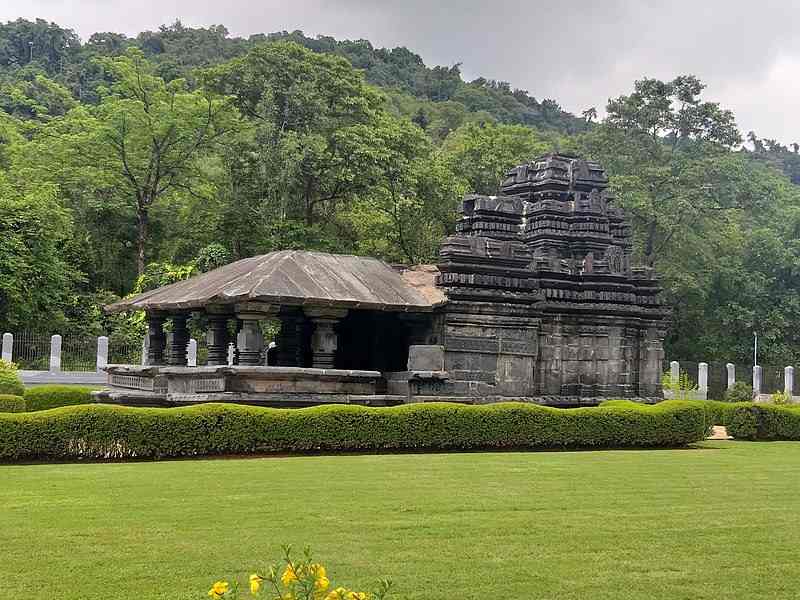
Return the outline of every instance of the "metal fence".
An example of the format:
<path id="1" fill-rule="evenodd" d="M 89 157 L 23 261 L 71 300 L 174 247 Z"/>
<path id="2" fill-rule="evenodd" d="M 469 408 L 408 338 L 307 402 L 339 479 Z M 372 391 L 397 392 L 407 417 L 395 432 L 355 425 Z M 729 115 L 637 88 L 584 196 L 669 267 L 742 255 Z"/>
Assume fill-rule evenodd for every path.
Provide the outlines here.
<path id="1" fill-rule="evenodd" d="M 126 364 L 139 365 L 142 361 L 143 344 L 134 342 L 124 339 L 109 337 L 108 364 Z"/>
<path id="2" fill-rule="evenodd" d="M 50 359 L 51 336 L 26 332 L 14 334 L 12 350 L 13 359 L 20 369 L 27 370 L 49 370 Z"/>

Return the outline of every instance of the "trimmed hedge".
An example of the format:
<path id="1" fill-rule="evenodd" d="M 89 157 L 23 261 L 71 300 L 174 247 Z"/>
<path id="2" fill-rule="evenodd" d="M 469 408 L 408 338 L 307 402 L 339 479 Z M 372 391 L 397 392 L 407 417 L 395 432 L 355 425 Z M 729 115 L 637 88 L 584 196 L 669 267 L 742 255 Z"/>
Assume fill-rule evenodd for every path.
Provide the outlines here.
<path id="1" fill-rule="evenodd" d="M 0 459 L 63 458 L 146 458 L 278 452 L 335 451 L 432 450 L 659 447 L 678 447 L 701 440 L 707 435 L 703 410 L 683 401 L 667 401 L 654 406 L 636 406 L 560 409 L 520 403 L 507 403 L 473 406 L 446 403 L 414 404 L 388 408 L 330 405 L 299 409 L 277 409 L 228 404 L 207 404 L 177 408 L 137 408 L 95 404 L 31 413 L 0 415 Z"/>
<path id="2" fill-rule="evenodd" d="M 800 405 L 787 406 L 770 404 L 751 403 L 744 405 L 738 405 L 733 413 L 727 430 L 735 439 L 756 440 L 780 440 L 793 441 L 800 440 Z"/>
<path id="3" fill-rule="evenodd" d="M 714 400 L 685 400 L 681 402 L 703 409 L 706 416 L 706 423 L 709 428 L 715 425 L 728 426 L 736 408 L 743 406 L 751 406 L 753 403 L 747 402 L 733 403 Z M 630 400 L 622 399 L 605 401 L 599 406 L 606 407 L 618 407 L 639 404 Z M 658 406 L 664 402 L 655 405 Z"/>
<path id="4" fill-rule="evenodd" d="M 16 413 L 25 411 L 25 402 L 23 397 L 9 394 L 0 394 L 0 413 Z"/>
<path id="5" fill-rule="evenodd" d="M 24 394 L 26 410 L 31 411 L 41 411 L 60 407 L 93 403 L 94 401 L 91 395 L 93 388 L 88 387 L 65 385 L 40 385 L 26 389 Z"/>

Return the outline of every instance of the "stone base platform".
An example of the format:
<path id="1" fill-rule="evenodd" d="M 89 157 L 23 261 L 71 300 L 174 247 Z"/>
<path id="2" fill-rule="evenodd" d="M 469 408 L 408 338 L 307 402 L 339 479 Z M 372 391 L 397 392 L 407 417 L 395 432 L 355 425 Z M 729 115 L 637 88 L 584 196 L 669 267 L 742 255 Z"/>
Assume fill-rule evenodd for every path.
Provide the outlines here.
<path id="1" fill-rule="evenodd" d="M 178 406 L 212 402 L 279 407 L 302 407 L 326 404 L 352 404 L 368 406 L 389 406 L 414 403 L 449 402 L 468 404 L 487 404 L 499 402 L 521 402 L 566 408 L 596 405 L 606 399 L 601 397 L 559 396 L 505 396 L 492 393 L 457 393 L 457 389 L 448 385 L 449 375 L 444 371 L 412 371 L 389 373 L 370 371 L 284 367 L 240 366 L 186 367 L 110 365 L 106 369 L 108 376 L 108 389 L 92 393 L 99 402 L 137 406 Z M 658 402 L 663 398 L 628 398 L 633 401 L 650 404 Z"/>

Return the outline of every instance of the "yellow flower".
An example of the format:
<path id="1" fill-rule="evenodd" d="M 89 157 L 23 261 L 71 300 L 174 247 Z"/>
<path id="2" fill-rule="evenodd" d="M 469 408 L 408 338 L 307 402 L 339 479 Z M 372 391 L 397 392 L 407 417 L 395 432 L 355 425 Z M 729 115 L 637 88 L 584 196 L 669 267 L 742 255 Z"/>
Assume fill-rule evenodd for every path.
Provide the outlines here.
<path id="1" fill-rule="evenodd" d="M 325 567 L 319 564 L 312 564 L 310 568 L 311 572 L 314 574 L 317 579 L 323 579 L 327 576 Z"/>
<path id="2" fill-rule="evenodd" d="M 289 564 L 283 574 L 281 580 L 284 586 L 288 586 L 292 583 L 298 580 L 298 578 L 293 565 Z"/>
<path id="3" fill-rule="evenodd" d="M 249 579 L 251 594 L 256 595 L 260 589 L 263 578 L 256 574 L 252 574 Z"/>
<path id="4" fill-rule="evenodd" d="M 325 598 L 325 600 L 345 600 L 345 595 L 347 594 L 347 590 L 345 588 L 339 587 L 329 593 Z"/>
<path id="5" fill-rule="evenodd" d="M 346 600 L 367 600 L 367 594 L 364 592 L 349 592 Z"/>
<path id="6" fill-rule="evenodd" d="M 208 595 L 214 600 L 219 600 L 224 594 L 228 592 L 229 588 L 228 582 L 224 581 L 218 581 L 213 584 L 211 589 L 209 590 Z"/>
<path id="7" fill-rule="evenodd" d="M 330 584 L 330 582 L 328 578 L 324 576 L 317 578 L 315 582 L 315 588 L 320 591 L 323 592 L 327 590 Z"/>

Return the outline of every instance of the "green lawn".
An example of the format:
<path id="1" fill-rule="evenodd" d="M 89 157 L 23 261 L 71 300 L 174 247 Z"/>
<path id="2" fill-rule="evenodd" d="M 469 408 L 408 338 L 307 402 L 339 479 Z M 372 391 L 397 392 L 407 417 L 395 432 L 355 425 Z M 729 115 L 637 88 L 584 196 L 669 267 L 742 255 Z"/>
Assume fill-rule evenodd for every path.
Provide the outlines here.
<path id="1" fill-rule="evenodd" d="M 315 457 L 179 461 L 151 463 L 0 466 L 0 578 L 4 598 L 116 600 L 203 598 L 214 578 L 244 575 L 280 554 L 280 544 L 311 545 L 335 582 L 363 586 L 383 576 L 394 580 L 397 598 L 440 600 L 483 599 L 748 599 L 797 598 L 800 579 L 800 443 L 705 442 L 699 449 L 660 451 L 553 452 Z"/>

